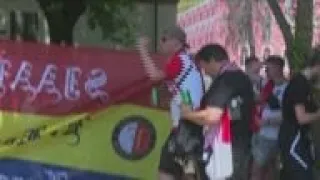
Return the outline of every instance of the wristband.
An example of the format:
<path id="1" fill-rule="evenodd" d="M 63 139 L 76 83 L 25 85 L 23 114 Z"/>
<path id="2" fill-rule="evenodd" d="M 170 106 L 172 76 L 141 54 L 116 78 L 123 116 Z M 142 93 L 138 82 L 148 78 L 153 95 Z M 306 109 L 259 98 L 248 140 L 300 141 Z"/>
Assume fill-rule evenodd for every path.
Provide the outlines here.
<path id="1" fill-rule="evenodd" d="M 158 88 L 154 87 L 152 88 L 151 97 L 152 105 L 154 106 L 158 106 L 159 104 L 159 92 Z"/>

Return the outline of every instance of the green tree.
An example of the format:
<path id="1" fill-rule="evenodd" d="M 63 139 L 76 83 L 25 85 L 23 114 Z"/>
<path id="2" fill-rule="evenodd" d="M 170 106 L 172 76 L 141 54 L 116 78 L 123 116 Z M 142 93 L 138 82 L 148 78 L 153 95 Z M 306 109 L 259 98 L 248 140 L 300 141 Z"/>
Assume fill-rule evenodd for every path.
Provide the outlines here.
<path id="1" fill-rule="evenodd" d="M 102 32 L 103 38 L 110 40 L 110 42 L 118 42 L 123 44 L 127 44 L 133 42 L 132 36 L 135 26 L 133 19 L 136 16 L 129 13 L 134 13 L 135 1 L 129 0 L 37 0 L 47 20 L 49 28 L 51 43 L 61 44 L 62 42 L 69 45 L 73 44 L 73 31 L 74 27 L 81 15 L 85 13 L 88 17 L 88 24 L 91 29 L 101 28 Z"/>
<path id="2" fill-rule="evenodd" d="M 286 19 L 283 12 L 280 7 L 278 0 L 267 0 L 270 8 L 282 32 L 284 39 L 286 47 L 286 55 L 289 61 L 290 67 L 293 72 L 298 71 L 305 66 L 306 62 L 310 55 L 312 51 L 313 33 L 313 9 L 314 4 L 313 0 L 299 0 L 291 3 L 297 3 L 296 6 L 295 23 L 294 27 L 291 27 L 289 22 Z"/>
<path id="3" fill-rule="evenodd" d="M 294 18 L 295 22 L 293 26 L 286 18 L 284 13 L 281 8 L 278 0 L 260 0 L 256 1 L 250 0 L 226 0 L 230 10 L 229 15 L 228 13 L 229 37 L 226 42 L 232 43 L 233 46 L 236 47 L 240 44 L 245 44 L 247 40 L 248 44 L 249 42 L 251 54 L 254 54 L 254 39 L 252 27 L 252 17 L 253 11 L 255 7 L 254 4 L 267 2 L 276 20 L 283 35 L 286 47 L 286 55 L 289 61 L 290 68 L 294 71 L 298 71 L 305 65 L 308 58 L 312 50 L 313 30 L 313 7 L 314 3 L 313 0 L 285 0 L 290 2 L 290 4 L 296 4 L 296 12 Z M 256 15 L 261 16 L 258 10 Z"/>
<path id="4" fill-rule="evenodd" d="M 298 71 L 302 69 L 305 65 L 312 52 L 313 32 L 314 27 L 313 20 L 313 16 L 314 4 L 313 0 L 297 0 L 297 2 L 291 2 L 297 5 L 295 17 L 295 23 L 294 27 L 291 27 L 290 24 L 286 19 L 278 4 L 277 0 L 267 0 L 269 5 L 282 32 L 285 41 L 287 52 L 286 50 L 286 55 L 288 58 L 290 66 L 292 71 Z M 320 158 L 318 155 L 320 152 L 320 123 L 319 121 L 312 124 L 312 128 L 313 138 L 315 145 L 317 164 L 317 168 L 320 169 Z M 317 178 L 319 175 L 319 169 L 316 173 Z"/>

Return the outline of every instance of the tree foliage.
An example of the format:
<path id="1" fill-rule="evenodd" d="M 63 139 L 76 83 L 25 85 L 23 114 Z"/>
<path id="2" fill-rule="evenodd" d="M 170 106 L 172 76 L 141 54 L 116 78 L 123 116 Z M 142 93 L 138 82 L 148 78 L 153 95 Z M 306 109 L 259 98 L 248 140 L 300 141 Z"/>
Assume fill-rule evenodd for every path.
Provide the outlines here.
<path id="1" fill-rule="evenodd" d="M 286 54 L 290 64 L 292 71 L 298 71 L 306 65 L 306 63 L 310 56 L 312 51 L 313 33 L 313 8 L 314 4 L 313 0 L 298 0 L 295 2 L 297 7 L 295 17 L 295 24 L 292 28 L 287 20 L 286 20 L 284 15 L 281 10 L 279 3 L 275 0 L 267 0 L 268 3 L 282 32 L 285 41 L 286 47 Z M 294 28 L 294 31 L 291 29 Z"/>
<path id="2" fill-rule="evenodd" d="M 283 35 L 286 47 L 286 55 L 289 61 L 289 65 L 293 71 L 297 71 L 305 66 L 307 60 L 311 53 L 313 38 L 313 7 L 314 3 L 313 0 L 289 0 L 291 3 L 296 5 L 296 12 L 294 18 L 294 25 L 287 19 L 280 5 L 278 0 L 226 0 L 229 7 L 228 22 L 228 28 L 229 36 L 226 41 L 234 47 L 236 47 L 240 44 L 250 43 L 251 54 L 254 54 L 254 43 L 253 28 L 252 24 L 253 20 L 253 13 L 258 18 L 264 16 L 258 12 L 260 11 L 254 11 L 259 7 L 255 6 L 260 3 L 267 3 Z"/>
<path id="3" fill-rule="evenodd" d="M 133 20 L 136 14 L 134 9 L 135 5 L 135 1 L 129 0 L 37 0 L 47 20 L 49 27 L 51 42 L 54 43 L 60 43 L 73 44 L 73 30 L 75 25 L 81 16 L 81 15 L 86 14 L 88 19 L 88 24 L 91 29 L 100 28 L 102 32 L 103 39 L 107 39 L 112 42 L 117 42 L 127 44 L 133 41 L 131 34 L 132 34 L 135 28 L 135 24 Z"/>

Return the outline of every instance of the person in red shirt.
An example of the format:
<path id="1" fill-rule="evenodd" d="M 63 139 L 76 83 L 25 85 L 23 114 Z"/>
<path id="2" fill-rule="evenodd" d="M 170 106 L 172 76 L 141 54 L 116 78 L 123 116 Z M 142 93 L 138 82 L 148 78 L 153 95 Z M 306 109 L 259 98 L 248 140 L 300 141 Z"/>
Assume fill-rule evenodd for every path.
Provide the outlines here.
<path id="1" fill-rule="evenodd" d="M 171 119 L 173 123 L 172 131 L 163 147 L 160 160 L 159 171 L 159 179 L 162 180 L 181 179 L 182 174 L 186 173 L 179 163 L 175 161 L 175 157 L 170 149 L 169 140 L 171 136 L 174 136 L 175 130 L 178 127 L 181 117 L 182 92 L 189 92 L 191 100 L 192 109 L 198 109 L 200 106 L 200 102 L 204 92 L 201 73 L 195 63 L 191 54 L 189 54 L 187 50 L 186 35 L 184 31 L 179 27 L 175 26 L 167 29 L 162 34 L 160 45 L 163 53 L 169 56 L 168 60 L 164 69 L 158 69 L 147 50 L 148 40 L 147 38 L 140 38 L 137 47 L 140 53 L 143 66 L 150 79 L 156 81 L 163 81 L 166 85 L 171 95 L 170 108 Z"/>
<path id="2" fill-rule="evenodd" d="M 256 104 L 254 107 L 253 113 L 253 117 L 252 121 L 250 125 L 252 130 L 254 134 L 255 133 L 259 130 L 259 104 L 261 91 L 263 86 L 264 86 L 265 80 L 260 74 L 260 72 L 262 68 L 262 63 L 257 57 L 251 56 L 245 60 L 245 71 L 246 73 L 249 77 L 252 82 L 255 95 L 255 100 Z"/>

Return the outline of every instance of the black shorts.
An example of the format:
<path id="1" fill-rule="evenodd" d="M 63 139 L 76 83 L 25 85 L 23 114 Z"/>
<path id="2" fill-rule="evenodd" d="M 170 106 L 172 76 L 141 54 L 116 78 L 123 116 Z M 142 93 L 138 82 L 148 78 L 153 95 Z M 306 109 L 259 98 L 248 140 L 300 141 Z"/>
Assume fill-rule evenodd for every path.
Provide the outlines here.
<path id="1" fill-rule="evenodd" d="M 249 138 L 243 138 L 243 139 L 235 141 L 232 147 L 234 170 L 233 176 L 227 179 L 229 180 L 246 180 L 248 179 L 249 171 L 250 149 L 250 142 Z M 178 180 L 182 178 L 183 172 L 183 170 L 180 164 L 179 164 L 175 161 L 175 157 L 169 150 L 170 147 L 169 142 L 169 138 L 174 134 L 170 134 L 170 135 L 163 146 L 161 154 L 159 167 L 159 171 L 169 174 L 173 176 Z M 199 173 L 201 180 L 207 180 L 207 176 L 205 174 L 205 166 L 204 162 L 198 160 L 197 164 Z"/>
<path id="2" fill-rule="evenodd" d="M 159 171 L 173 176 L 177 180 L 183 179 L 183 170 L 182 166 L 175 161 L 175 157 L 173 153 L 169 151 L 170 146 L 169 141 L 170 137 L 174 135 L 173 134 L 172 132 L 168 137 L 164 144 L 162 148 L 161 157 L 160 155 Z M 203 180 L 207 180 L 204 169 L 204 162 L 200 160 L 199 159 L 196 163 L 195 161 L 197 168 L 197 175 L 201 177 L 200 179 Z"/>
<path id="3" fill-rule="evenodd" d="M 249 168 L 249 164 L 251 156 L 250 142 L 250 138 L 239 138 L 241 139 L 234 140 L 232 143 L 232 147 L 233 165 L 233 173 L 231 177 L 226 179 L 230 180 L 248 180 L 249 178 L 249 173 L 250 169 Z"/>
<path id="4" fill-rule="evenodd" d="M 282 151 L 281 154 L 281 158 L 283 166 L 281 170 L 281 179 L 286 180 L 284 179 L 297 180 L 312 180 L 314 179 L 313 174 L 313 162 L 311 158 L 310 159 L 311 155 L 310 153 L 303 153 L 291 151 L 289 149 L 286 151 Z"/>
<path id="5" fill-rule="evenodd" d="M 284 142 L 280 142 L 281 159 L 283 166 L 281 172 L 281 179 L 300 180 L 314 180 L 313 173 L 314 157 L 312 151 L 312 147 L 311 143 L 308 138 L 303 138 L 299 132 L 298 132 L 296 136 L 295 137 L 290 139 L 292 141 Z"/>
<path id="6" fill-rule="evenodd" d="M 182 172 L 182 167 L 173 159 L 175 158 L 173 154 L 174 153 L 169 152 L 169 141 L 170 137 L 174 134 L 171 133 L 168 137 L 164 144 L 162 148 L 160 159 L 159 167 L 159 171 L 169 174 L 175 177 L 175 179 L 179 179 L 182 175 L 183 171 Z"/>
<path id="7" fill-rule="evenodd" d="M 308 166 L 307 168 L 301 167 L 301 166 L 297 164 L 297 160 L 295 158 L 291 157 L 288 155 L 282 155 L 282 160 L 283 166 L 280 173 L 281 173 L 281 180 L 288 180 L 286 179 L 295 180 L 312 180 L 314 179 L 313 172 L 313 167 L 311 162 L 307 162 Z"/>

